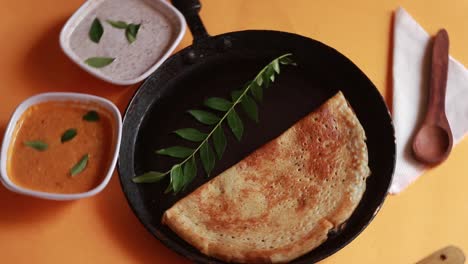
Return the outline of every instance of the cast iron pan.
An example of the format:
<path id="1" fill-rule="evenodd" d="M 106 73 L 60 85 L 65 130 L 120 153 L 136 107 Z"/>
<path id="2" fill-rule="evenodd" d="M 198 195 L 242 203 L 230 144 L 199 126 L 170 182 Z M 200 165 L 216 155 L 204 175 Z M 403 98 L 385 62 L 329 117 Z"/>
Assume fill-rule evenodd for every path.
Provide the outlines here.
<path id="1" fill-rule="evenodd" d="M 224 263 L 204 255 L 183 240 L 160 222 L 164 211 L 177 201 L 208 180 L 200 171 L 197 178 L 187 191 L 175 195 L 163 193 L 167 185 L 167 181 L 151 184 L 134 184 L 130 178 L 150 170 L 166 171 L 176 160 L 156 155 L 155 150 L 177 144 L 186 144 L 170 133 L 178 128 L 197 127 L 197 123 L 185 112 L 190 109 L 200 108 L 205 98 L 215 96 L 229 98 L 229 92 L 240 87 L 255 76 L 260 69 L 275 57 L 287 53 L 293 53 L 297 66 L 284 67 L 279 77 L 269 89 L 265 90 L 264 102 L 259 107 L 259 125 L 242 116 L 246 132 L 240 143 L 228 132 L 228 146 L 222 160 L 217 162 L 212 175 L 219 174 L 265 143 L 279 135 L 302 117 L 316 108 L 341 89 L 366 131 L 370 167 L 372 174 L 367 181 L 367 189 L 358 207 L 340 231 L 332 233 L 324 244 L 291 263 L 313 263 L 330 255 L 343 247 L 355 238 L 371 221 L 383 202 L 392 179 L 395 159 L 395 142 L 392 121 L 383 99 L 374 85 L 350 60 L 332 48 L 314 40 L 298 35 L 284 32 L 260 30 L 250 30 L 213 36 L 208 35 L 198 15 L 200 4 L 197 0 L 174 0 L 173 4 L 185 15 L 194 39 L 193 45 L 182 50 L 171 57 L 143 83 L 132 99 L 126 111 L 123 123 L 123 136 L 118 167 L 122 187 L 132 209 L 144 226 L 165 245 L 196 263 Z"/>

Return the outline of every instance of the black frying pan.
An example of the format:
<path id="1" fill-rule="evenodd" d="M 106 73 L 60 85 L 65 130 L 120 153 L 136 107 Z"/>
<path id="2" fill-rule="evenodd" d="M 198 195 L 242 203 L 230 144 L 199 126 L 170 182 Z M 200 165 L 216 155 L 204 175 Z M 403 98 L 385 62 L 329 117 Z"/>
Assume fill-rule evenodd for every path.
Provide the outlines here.
<path id="1" fill-rule="evenodd" d="M 392 178 L 395 159 L 395 142 L 392 121 L 383 99 L 374 85 L 350 60 L 332 48 L 314 40 L 298 35 L 284 32 L 260 30 L 249 30 L 213 36 L 208 35 L 198 15 L 200 4 L 197 0 L 173 0 L 173 4 L 184 14 L 194 38 L 193 45 L 182 50 L 171 57 L 143 83 L 129 104 L 123 122 L 123 136 L 118 167 L 122 188 L 133 211 L 148 230 L 165 245 L 195 262 L 202 263 L 224 263 L 206 256 L 181 239 L 161 222 L 162 213 L 178 200 L 208 180 L 201 171 L 188 190 L 177 195 L 164 194 L 168 181 L 151 184 L 134 184 L 130 178 L 150 170 L 166 171 L 176 160 L 156 155 L 153 150 L 182 143 L 172 132 L 178 128 L 191 127 L 198 125 L 185 112 L 189 109 L 200 108 L 205 98 L 215 96 L 227 98 L 233 89 L 237 89 L 255 76 L 262 67 L 274 58 L 285 53 L 293 53 L 298 67 L 284 67 L 278 79 L 265 93 L 265 98 L 259 109 L 259 124 L 250 121 L 244 116 L 245 133 L 243 140 L 238 143 L 229 132 L 228 146 L 222 160 L 217 162 L 213 175 L 222 172 L 265 143 L 274 138 L 308 113 L 315 109 L 338 91 L 342 91 L 365 129 L 369 154 L 369 164 L 372 174 L 367 181 L 367 189 L 358 207 L 340 231 L 329 234 L 328 241 L 292 263 L 313 263 L 330 255 L 343 247 L 351 241 L 369 224 L 384 201 Z"/>

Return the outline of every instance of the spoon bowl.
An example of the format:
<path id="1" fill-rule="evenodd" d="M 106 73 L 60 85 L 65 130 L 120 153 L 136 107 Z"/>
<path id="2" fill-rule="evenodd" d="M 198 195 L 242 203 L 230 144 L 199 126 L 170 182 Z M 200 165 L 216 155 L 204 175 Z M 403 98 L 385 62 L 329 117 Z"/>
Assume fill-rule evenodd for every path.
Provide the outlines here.
<path id="1" fill-rule="evenodd" d="M 422 126 L 416 135 L 413 144 L 413 148 L 414 156 L 421 162 L 429 164 L 437 164 L 443 161 L 447 158 L 450 153 L 452 146 L 452 138 L 451 133 L 444 128 L 440 126 L 436 125 L 426 125 L 428 124 Z"/>

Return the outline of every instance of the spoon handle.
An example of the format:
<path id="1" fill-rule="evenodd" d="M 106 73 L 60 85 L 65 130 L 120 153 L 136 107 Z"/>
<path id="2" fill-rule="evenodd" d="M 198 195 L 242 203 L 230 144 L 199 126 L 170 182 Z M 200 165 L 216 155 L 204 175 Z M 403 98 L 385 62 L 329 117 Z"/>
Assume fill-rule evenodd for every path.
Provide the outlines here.
<path id="1" fill-rule="evenodd" d="M 447 31 L 444 29 L 440 29 L 436 35 L 433 44 L 432 55 L 431 74 L 429 92 L 428 107 L 426 117 L 426 122 L 433 124 L 439 124 L 442 122 L 443 126 L 446 121 L 445 108 L 445 99 L 447 79 L 448 69 L 449 47 L 449 40 Z"/>

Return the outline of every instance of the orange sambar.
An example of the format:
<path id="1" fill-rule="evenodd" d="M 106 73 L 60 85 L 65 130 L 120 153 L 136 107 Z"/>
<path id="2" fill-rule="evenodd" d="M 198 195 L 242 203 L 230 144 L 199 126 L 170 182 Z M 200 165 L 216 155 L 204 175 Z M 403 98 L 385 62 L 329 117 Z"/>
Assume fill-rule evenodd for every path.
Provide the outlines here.
<path id="1" fill-rule="evenodd" d="M 86 192 L 97 186 L 104 178 L 110 165 L 115 142 L 115 133 L 113 116 L 108 110 L 95 104 L 70 101 L 53 101 L 36 104 L 32 106 L 25 111 L 17 123 L 15 129 L 8 153 L 7 171 L 10 178 L 16 185 L 26 188 L 44 192 L 68 194 Z M 89 157 L 87 165 L 80 173 L 72 176 L 70 171 L 86 153 Z M 38 140 L 44 142 L 48 145 L 47 149 L 41 151 L 26 145 L 25 142 Z M 62 143 L 61 138 L 64 132 L 69 129 L 76 129 L 77 133 L 75 137 L 68 141 Z M 90 111 L 96 111 L 99 116 L 99 120 L 93 122 L 82 119 Z"/>

